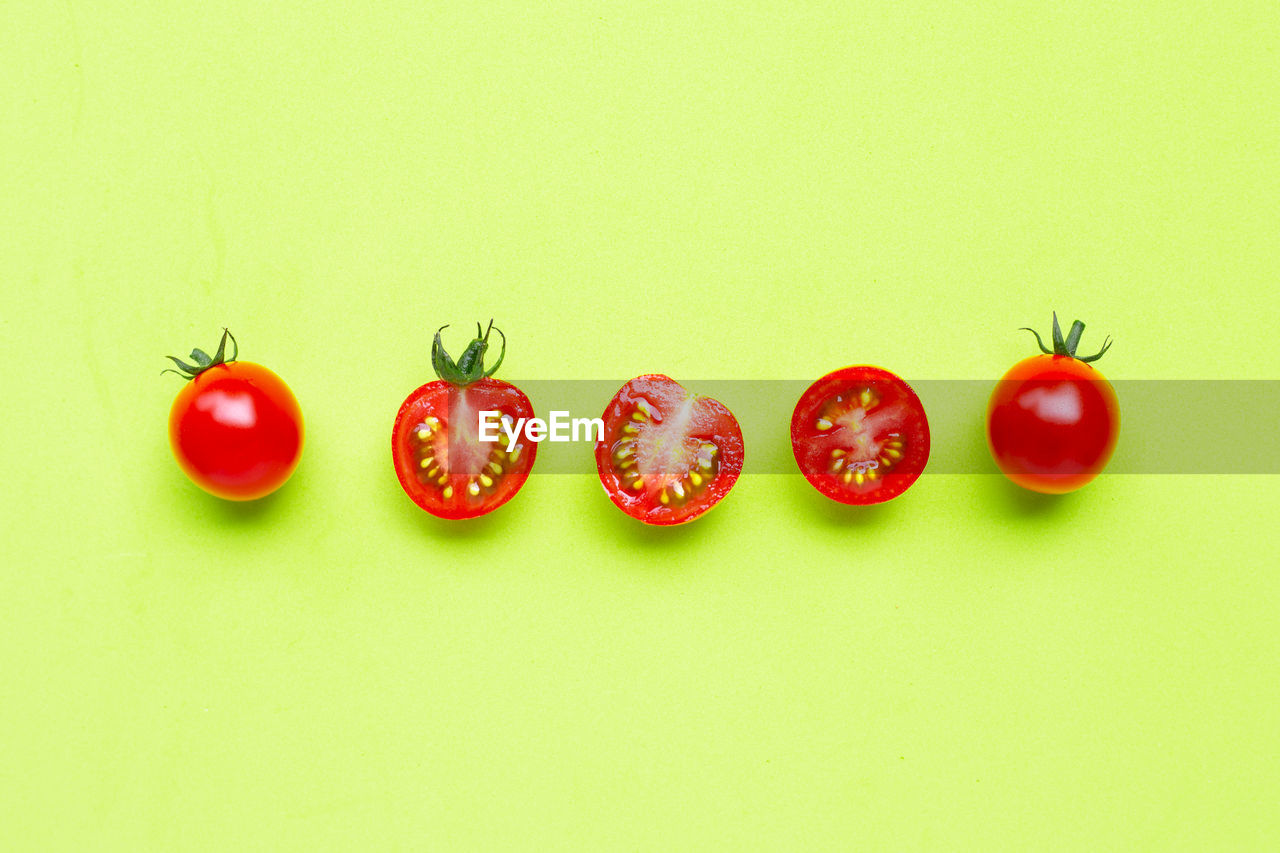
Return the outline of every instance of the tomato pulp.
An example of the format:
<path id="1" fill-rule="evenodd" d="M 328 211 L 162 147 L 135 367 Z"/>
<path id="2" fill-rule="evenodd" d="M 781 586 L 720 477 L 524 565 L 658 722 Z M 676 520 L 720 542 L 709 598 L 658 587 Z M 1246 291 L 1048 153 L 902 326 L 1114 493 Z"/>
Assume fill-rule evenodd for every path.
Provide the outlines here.
<path id="1" fill-rule="evenodd" d="M 691 521 L 717 505 L 736 483 L 744 463 L 744 443 L 739 423 L 728 408 L 712 398 L 694 395 L 668 376 L 653 374 L 633 378 L 617 392 L 604 412 L 604 439 L 596 444 L 596 467 L 607 496 L 626 514 L 645 523 L 655 525 L 674 525 Z"/>
<path id="2" fill-rule="evenodd" d="M 870 366 L 851 366 L 830 373 L 813 383 L 800 398 L 792 414 L 791 433 L 793 452 L 802 474 L 821 494 L 844 504 L 873 504 L 893 499 L 915 483 L 925 466 L 930 452 L 930 433 L 922 402 L 906 382 L 887 370 Z"/>

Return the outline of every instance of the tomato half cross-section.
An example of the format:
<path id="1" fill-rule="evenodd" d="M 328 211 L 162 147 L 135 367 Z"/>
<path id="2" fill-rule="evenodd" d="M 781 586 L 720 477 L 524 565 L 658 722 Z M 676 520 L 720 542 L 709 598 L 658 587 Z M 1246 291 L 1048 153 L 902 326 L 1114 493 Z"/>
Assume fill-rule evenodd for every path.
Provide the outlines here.
<path id="1" fill-rule="evenodd" d="M 500 428 L 498 441 L 481 441 L 479 429 L 480 412 L 495 412 L 493 423 L 503 422 L 513 430 L 520 420 L 533 418 L 533 407 L 525 394 L 512 384 L 492 378 L 505 356 L 505 336 L 490 322 L 487 331 L 477 324 L 477 335 L 455 363 L 442 345 L 440 330 L 435 335 L 431 360 L 438 378 L 418 388 L 404 400 L 395 419 L 392 438 L 393 461 L 400 484 L 408 496 L 423 510 L 443 519 L 465 519 L 487 514 L 507 502 L 524 486 L 535 460 L 537 444 L 521 434 L 512 446 Z M 490 333 L 498 332 L 503 348 L 493 366 L 486 369 L 484 362 Z"/>
<path id="2" fill-rule="evenodd" d="M 303 418 L 298 402 L 288 385 L 275 373 L 257 363 L 238 361 L 238 344 L 226 329 L 213 357 L 198 348 L 191 351 L 191 364 L 169 355 L 178 369 L 167 369 L 189 380 L 174 399 L 169 416 L 169 441 L 178 465 L 193 483 L 216 497 L 237 501 L 258 499 L 275 491 L 289 479 L 300 461 L 304 438 Z M 225 355 L 228 339 L 233 345 L 232 355 Z"/>
<path id="3" fill-rule="evenodd" d="M 1018 362 L 999 380 L 989 400 L 987 410 L 987 442 L 997 466 L 1012 482 L 1039 493 L 1056 494 L 1071 492 L 1093 480 L 1107 466 L 1117 444 L 1120 425 L 1119 401 L 1113 386 L 1092 364 L 1110 349 L 1111 339 L 1107 337 L 1098 353 L 1084 358 L 1075 354 L 1085 325 L 1077 320 L 1064 338 L 1055 313 L 1053 317 L 1053 350 L 1048 349 L 1036 331 L 1031 329 L 1042 352 Z"/>
<path id="4" fill-rule="evenodd" d="M 596 445 L 596 467 L 607 496 L 627 515 L 651 525 L 677 525 L 696 519 L 720 502 L 737 481 L 744 463 L 744 444 L 741 429 L 732 412 L 718 400 L 693 394 L 666 375 L 650 374 L 630 380 L 616 393 L 603 414 L 604 436 Z"/>
<path id="5" fill-rule="evenodd" d="M 825 375 L 807 388 L 794 408 L 790 431 L 794 456 L 803 475 L 820 493 L 840 503 L 861 505 L 885 502 L 901 494 L 919 479 L 930 453 L 930 433 L 923 405 L 908 384 L 890 371 L 871 366 L 850 366 Z"/>

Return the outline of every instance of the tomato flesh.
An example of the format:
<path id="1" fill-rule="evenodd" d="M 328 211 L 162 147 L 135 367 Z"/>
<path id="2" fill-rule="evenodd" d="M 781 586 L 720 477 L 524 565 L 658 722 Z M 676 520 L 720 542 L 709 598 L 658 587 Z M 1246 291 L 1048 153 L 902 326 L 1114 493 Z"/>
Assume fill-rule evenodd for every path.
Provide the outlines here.
<path id="1" fill-rule="evenodd" d="M 831 372 L 808 387 L 794 409 L 791 424 L 791 437 L 794 456 L 803 475 L 821 494 L 844 504 L 872 504 L 886 501 L 900 495 L 916 481 L 926 465 L 930 449 L 930 434 L 924 410 L 917 395 L 901 378 L 884 369 L 868 366 L 854 366 Z"/>
<path id="2" fill-rule="evenodd" d="M 481 441 L 478 430 L 480 411 L 498 411 L 498 418 L 514 427 L 519 420 L 533 418 L 533 408 L 527 397 L 512 384 L 487 377 L 461 388 L 443 380 L 432 381 L 412 392 L 400 408 L 393 428 L 392 445 L 395 468 L 404 491 L 419 507 L 438 517 L 449 519 L 471 518 L 491 512 L 512 498 L 526 482 L 536 457 L 537 444 L 521 434 L 509 451 L 506 434 L 500 430 L 497 442 Z"/>
<path id="3" fill-rule="evenodd" d="M 611 400 L 603 415 L 604 439 L 596 444 L 597 470 L 607 495 L 625 514 L 651 525 L 674 525 L 691 521 L 711 509 L 731 490 L 741 472 L 744 460 L 744 443 L 739 423 L 727 407 L 712 398 L 695 395 L 667 376 L 654 374 L 637 377 L 624 385 Z"/>
<path id="4" fill-rule="evenodd" d="M 1105 467 L 1114 452 L 1119 432 L 1119 403 L 1113 387 L 1096 368 L 1068 355 L 1035 355 L 1015 364 L 995 386 L 987 408 L 987 441 L 993 457 L 1001 471 L 1012 481 L 1030 490 L 1051 494 L 1071 492 L 1093 480 Z"/>
<path id="5" fill-rule="evenodd" d="M 303 417 L 298 402 L 285 382 L 271 370 L 251 362 L 234 361 L 213 366 L 192 377 L 176 396 L 169 413 L 170 446 L 181 469 L 197 486 L 220 498 L 239 501 L 258 499 L 275 491 L 287 481 L 299 463 L 304 439 Z"/>

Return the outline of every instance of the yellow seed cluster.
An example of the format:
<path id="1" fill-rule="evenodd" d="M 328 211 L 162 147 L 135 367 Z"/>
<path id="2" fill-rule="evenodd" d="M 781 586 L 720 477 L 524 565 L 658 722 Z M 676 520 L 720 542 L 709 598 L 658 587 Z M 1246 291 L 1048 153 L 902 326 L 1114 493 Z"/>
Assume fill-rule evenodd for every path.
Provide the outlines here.
<path id="1" fill-rule="evenodd" d="M 856 459 L 845 449 L 833 449 L 830 454 L 829 471 L 837 476 L 845 484 L 854 484 L 861 486 L 875 481 L 885 475 L 903 456 L 904 443 L 900 436 L 893 434 L 881 447 L 875 459 Z M 869 443 L 866 436 L 859 436 L 859 440 L 855 442 L 864 452 Z"/>
<path id="2" fill-rule="evenodd" d="M 440 426 L 440 419 L 433 416 L 424 419 L 413 431 L 422 483 L 440 487 L 443 500 L 452 500 L 456 493 L 451 481 L 446 458 L 437 456 L 434 443 Z M 500 445 L 495 444 L 481 473 L 467 478 L 463 487 L 470 498 L 478 498 L 484 490 L 494 490 L 504 473 L 513 469 L 522 453 L 523 445 L 518 443 L 508 454 Z"/>
<path id="3" fill-rule="evenodd" d="M 860 407 L 866 413 L 879 404 L 880 400 L 877 394 L 870 388 L 864 388 L 847 401 L 842 394 L 824 404 L 822 410 L 823 414 L 814 421 L 814 428 L 822 433 L 831 429 L 839 422 L 841 416 L 848 413 L 855 407 Z"/>
<path id="4" fill-rule="evenodd" d="M 843 483 L 863 486 L 882 478 L 903 456 L 904 444 L 900 435 L 894 433 L 877 448 L 873 443 L 872 436 L 860 429 L 853 438 L 851 447 L 831 449 L 828 470 Z M 860 408 L 863 415 L 880 404 L 880 398 L 869 386 L 846 398 L 843 394 L 826 402 L 821 411 L 821 416 L 815 419 L 814 428 L 820 432 L 828 431 L 841 422 L 843 417 L 851 412 L 860 420 L 856 412 Z"/>
<path id="5" fill-rule="evenodd" d="M 648 403 L 642 400 L 630 414 L 625 425 L 621 430 L 622 436 L 611 448 L 611 460 L 625 487 L 635 492 L 645 491 L 646 483 L 636 464 L 636 444 L 644 425 L 652 420 L 659 420 Z M 703 441 L 699 445 L 688 471 L 659 489 L 657 497 L 663 506 L 682 505 L 707 486 L 714 478 L 718 470 L 719 450 L 713 442 Z"/>

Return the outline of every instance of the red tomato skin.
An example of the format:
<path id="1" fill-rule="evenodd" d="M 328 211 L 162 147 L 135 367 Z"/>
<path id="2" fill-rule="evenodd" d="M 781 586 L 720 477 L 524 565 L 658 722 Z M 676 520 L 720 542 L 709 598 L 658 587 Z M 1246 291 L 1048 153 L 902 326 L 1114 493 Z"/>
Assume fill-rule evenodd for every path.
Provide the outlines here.
<path id="1" fill-rule="evenodd" d="M 524 439 L 519 463 L 505 470 L 501 488 L 477 501 L 470 500 L 466 492 L 468 476 L 451 472 L 446 484 L 453 487 L 453 497 L 445 499 L 442 490 L 420 482 L 408 438 L 411 431 L 422 419 L 430 415 L 439 418 L 444 429 L 448 429 L 450 414 L 456 410 L 455 404 L 463 390 L 444 380 L 437 379 L 420 386 L 405 399 L 397 413 L 392 434 L 393 461 L 398 479 L 404 491 L 417 506 L 436 517 L 448 520 L 462 520 L 482 516 L 504 505 L 523 488 L 536 458 L 538 443 Z M 476 407 L 505 411 L 517 418 L 534 418 L 534 409 L 527 396 L 511 383 L 491 378 L 483 378 L 465 387 L 465 394 L 476 399 Z M 507 437 L 500 433 L 499 445 L 506 447 Z"/>
<path id="2" fill-rule="evenodd" d="M 929 426 L 922 403 L 907 383 L 891 371 L 871 365 L 855 365 L 833 371 L 818 379 L 807 388 L 794 408 L 790 427 L 793 451 L 798 466 L 808 482 L 823 495 L 837 502 L 852 505 L 868 505 L 886 502 L 900 495 L 916 482 L 928 461 L 931 445 Z M 887 389 L 911 416 L 911 421 L 902 425 L 901 431 L 911 451 L 893 470 L 870 489 L 852 489 L 827 469 L 828 459 L 825 447 L 814 453 L 826 438 L 812 426 L 822 402 L 835 395 L 862 386 Z"/>
<path id="3" fill-rule="evenodd" d="M 597 443 L 595 453 L 598 472 L 605 492 L 612 502 L 627 515 L 648 525 L 661 526 L 681 525 L 697 519 L 716 506 L 733 487 L 741 473 L 745 457 L 744 439 L 736 418 L 728 408 L 713 398 L 698 395 L 699 416 L 690 437 L 714 441 L 720 449 L 719 468 L 715 480 L 701 493 L 682 507 L 663 506 L 649 489 L 638 493 L 626 487 L 612 463 L 612 448 L 637 401 L 642 399 L 662 409 L 691 395 L 684 387 L 670 377 L 660 374 L 646 374 L 630 380 L 612 398 L 603 415 L 605 425 L 604 440 Z"/>
<path id="4" fill-rule="evenodd" d="M 987 444 L 998 467 L 1012 482 L 1033 491 L 1056 495 L 1077 490 L 1095 478 L 1108 464 L 1118 441 L 1120 422 L 1119 402 L 1113 387 L 1095 367 L 1070 356 L 1040 354 L 1018 361 L 997 384 L 987 404 Z"/>
<path id="5" fill-rule="evenodd" d="M 169 419 L 170 446 L 180 467 L 192 482 L 210 494 L 232 501 L 246 501 L 261 498 L 277 490 L 290 478 L 300 460 L 304 442 L 304 423 L 299 403 L 286 383 L 276 373 L 256 363 L 237 361 L 207 368 L 185 384 L 172 403 Z"/>

